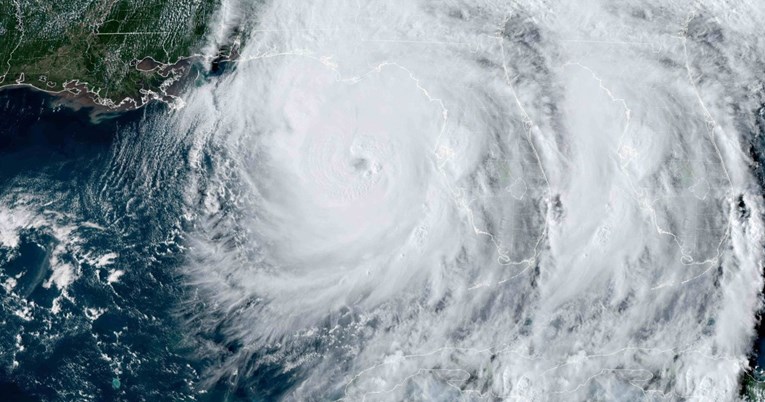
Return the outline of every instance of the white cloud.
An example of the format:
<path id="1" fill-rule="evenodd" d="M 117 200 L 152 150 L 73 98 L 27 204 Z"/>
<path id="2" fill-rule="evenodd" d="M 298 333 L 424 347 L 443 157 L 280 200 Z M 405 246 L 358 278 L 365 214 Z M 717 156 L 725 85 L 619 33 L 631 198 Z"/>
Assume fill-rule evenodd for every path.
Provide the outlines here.
<path id="1" fill-rule="evenodd" d="M 754 102 L 756 56 L 740 57 L 758 31 L 752 4 L 741 3 L 738 10 L 701 6 L 658 7 L 628 4 L 517 2 L 507 6 L 455 2 L 276 2 L 263 11 L 234 72 L 222 81 L 194 90 L 176 116 L 181 129 L 193 132 L 196 177 L 187 196 L 198 217 L 187 275 L 212 310 L 193 323 L 203 331 L 218 331 L 232 344 L 242 345 L 212 375 L 242 373 L 269 362 L 301 374 L 289 397 L 346 397 L 350 400 L 445 399 L 491 396 L 521 400 L 573 400 L 651 397 L 731 399 L 745 367 L 762 286 L 762 201 L 744 153 Z M 737 213 L 739 194 L 749 213 Z M 202 165 L 200 152 L 210 156 L 210 166 Z"/>

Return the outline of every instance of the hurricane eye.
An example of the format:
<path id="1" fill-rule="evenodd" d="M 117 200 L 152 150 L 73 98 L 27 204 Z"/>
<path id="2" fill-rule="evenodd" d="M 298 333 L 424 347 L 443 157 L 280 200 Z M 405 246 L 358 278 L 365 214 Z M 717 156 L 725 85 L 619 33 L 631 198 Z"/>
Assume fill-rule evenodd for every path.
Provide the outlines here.
<path id="1" fill-rule="evenodd" d="M 370 165 L 368 160 L 364 158 L 355 158 L 351 160 L 351 166 L 353 170 L 359 173 L 362 173 L 368 170 Z"/>

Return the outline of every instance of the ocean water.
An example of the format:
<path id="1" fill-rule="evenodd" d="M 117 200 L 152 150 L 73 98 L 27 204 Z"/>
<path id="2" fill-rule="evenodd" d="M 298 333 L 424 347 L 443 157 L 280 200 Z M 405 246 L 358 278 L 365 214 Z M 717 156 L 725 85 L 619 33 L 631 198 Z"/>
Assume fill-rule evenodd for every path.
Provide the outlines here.
<path id="1" fill-rule="evenodd" d="M 0 394 L 3 400 L 189 400 L 198 362 L 187 359 L 180 341 L 179 329 L 172 313 L 181 291 L 174 270 L 180 257 L 171 192 L 164 200 L 146 198 L 149 194 L 135 187 L 135 177 L 117 162 L 120 146 L 146 133 L 139 130 L 141 123 L 165 110 L 157 105 L 97 122 L 91 121 L 89 111 L 55 106 L 53 97 L 28 89 L 10 89 L 0 92 L 0 231 L 0 324 Z"/>
<path id="2" fill-rule="evenodd" d="M 142 167 L 153 166 L 151 141 L 146 141 L 154 122 L 169 112 L 163 105 L 154 104 L 142 109 L 93 120 L 92 110 L 58 106 L 56 98 L 31 89 L 0 90 L 0 249 L 0 401 L 76 400 L 173 401 L 193 400 L 208 401 L 267 400 L 281 394 L 291 381 L 276 370 L 255 375 L 249 383 L 259 385 L 245 393 L 242 387 L 225 379 L 199 387 L 203 370 L 215 362 L 199 357 L 198 348 L 236 348 L 219 342 L 214 333 L 207 340 L 184 337 L 184 316 L 193 315 L 194 294 L 181 279 L 178 271 L 184 260 L 182 207 L 177 188 L 184 186 L 185 159 L 180 155 L 174 168 L 144 178 Z"/>

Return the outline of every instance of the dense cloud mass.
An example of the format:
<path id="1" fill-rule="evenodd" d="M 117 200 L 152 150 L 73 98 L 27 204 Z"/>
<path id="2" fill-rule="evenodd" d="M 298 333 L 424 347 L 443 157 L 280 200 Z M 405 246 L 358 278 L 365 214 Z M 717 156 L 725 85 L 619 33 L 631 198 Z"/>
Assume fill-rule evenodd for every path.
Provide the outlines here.
<path id="1" fill-rule="evenodd" d="M 762 95 L 764 10 L 758 3 L 710 1 L 687 3 L 609 1 L 555 2 L 290 0 L 263 4 L 252 14 L 236 3 L 225 4 L 215 43 L 236 25 L 250 20 L 236 71 L 189 91 L 184 108 L 175 112 L 172 130 L 189 134 L 178 141 L 190 144 L 187 159 L 194 172 L 186 186 L 189 252 L 184 277 L 196 294 L 185 314 L 193 339 L 203 339 L 210 383 L 224 379 L 255 395 L 282 396 L 289 400 L 602 400 L 671 399 L 729 400 L 736 397 L 752 343 L 762 287 L 763 202 L 748 149 Z"/>

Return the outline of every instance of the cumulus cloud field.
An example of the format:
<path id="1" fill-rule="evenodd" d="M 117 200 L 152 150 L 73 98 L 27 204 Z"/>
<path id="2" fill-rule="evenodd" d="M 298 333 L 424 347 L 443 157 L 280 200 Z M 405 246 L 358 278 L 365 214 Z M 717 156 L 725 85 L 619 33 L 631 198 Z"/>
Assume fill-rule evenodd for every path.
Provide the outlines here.
<path id="1" fill-rule="evenodd" d="M 765 10 L 758 1 L 637 2 L 633 1 L 287 1 L 258 4 L 224 3 L 211 49 L 234 27 L 248 27 L 235 70 L 190 91 L 169 124 L 189 150 L 185 158 L 193 172 L 186 184 L 185 203 L 190 224 L 184 279 L 195 294 L 184 314 L 191 336 L 207 340 L 200 352 L 212 362 L 206 381 L 225 380 L 254 394 L 293 400 L 366 400 L 736 400 L 755 337 L 763 285 L 763 200 L 751 146 L 763 97 Z"/>

